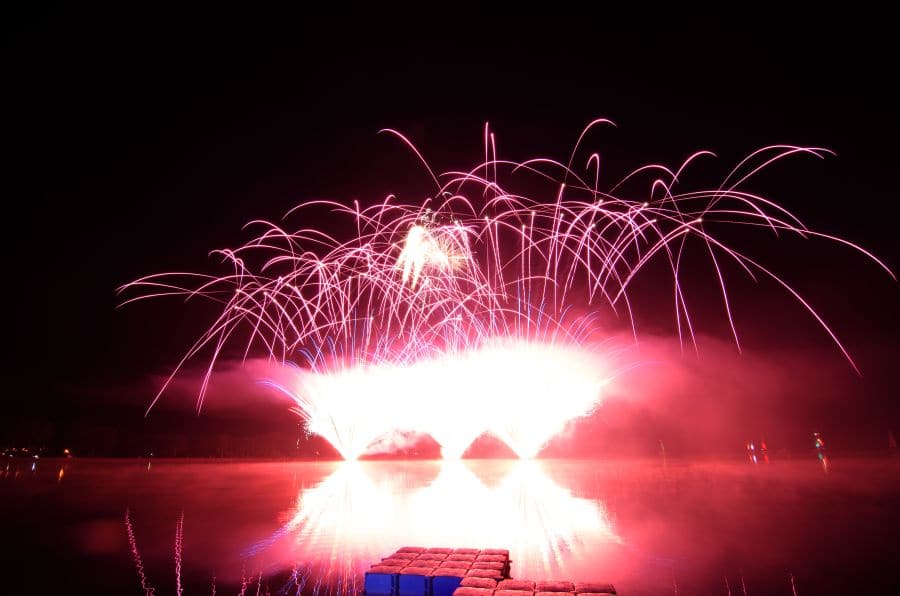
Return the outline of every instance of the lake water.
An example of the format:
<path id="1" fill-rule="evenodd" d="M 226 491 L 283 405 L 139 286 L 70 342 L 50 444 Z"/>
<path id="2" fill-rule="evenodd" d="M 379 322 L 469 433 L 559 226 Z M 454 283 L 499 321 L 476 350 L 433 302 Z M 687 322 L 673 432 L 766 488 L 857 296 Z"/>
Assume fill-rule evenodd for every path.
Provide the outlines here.
<path id="1" fill-rule="evenodd" d="M 580 460 L 418 462 L 299 462 L 144 460 L 0 460 L 0 518 L 3 548 L 3 593 L 54 594 L 140 594 L 151 585 L 157 594 L 230 594 L 245 593 L 303 594 L 354 593 L 370 564 L 403 545 L 509 548 L 513 578 L 595 580 L 613 582 L 621 595 L 702 594 L 847 594 L 877 586 L 885 593 L 900 593 L 897 564 L 900 559 L 900 458 L 837 458 L 824 466 L 814 457 L 754 465 L 746 461 Z"/>

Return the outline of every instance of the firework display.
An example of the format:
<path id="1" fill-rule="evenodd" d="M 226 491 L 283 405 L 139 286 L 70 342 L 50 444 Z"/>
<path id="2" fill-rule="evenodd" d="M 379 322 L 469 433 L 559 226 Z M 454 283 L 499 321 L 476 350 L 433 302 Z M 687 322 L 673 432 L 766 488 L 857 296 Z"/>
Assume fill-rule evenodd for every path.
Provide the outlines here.
<path id="1" fill-rule="evenodd" d="M 227 274 L 165 273 L 145 276 L 120 288 L 124 303 L 164 296 L 210 299 L 219 313 L 182 358 L 150 406 L 158 400 L 175 376 L 194 360 L 206 362 L 196 405 L 201 408 L 216 366 L 227 359 L 265 358 L 275 371 L 264 381 L 291 398 L 310 431 L 327 439 L 346 459 L 355 459 L 397 430 L 430 434 L 440 445 L 445 458 L 459 458 L 476 437 L 487 431 L 497 436 L 522 458 L 534 457 L 569 421 L 590 413 L 603 399 L 604 389 L 622 368 L 618 351 L 603 335 L 602 315 L 615 316 L 637 340 L 640 325 L 632 299 L 636 277 L 652 268 L 658 292 L 671 297 L 673 330 L 685 345 L 696 347 L 696 325 L 681 282 L 691 253 L 707 259 L 736 346 L 741 344 L 728 293 L 728 277 L 738 271 L 753 279 L 770 278 L 805 308 L 855 369 L 851 356 L 813 306 L 769 265 L 727 241 L 728 229 L 739 227 L 773 238 L 790 235 L 836 242 L 860 253 L 893 275 L 886 265 L 859 245 L 806 227 L 797 216 L 773 201 L 745 189 L 747 180 L 771 164 L 793 155 L 826 157 L 826 149 L 785 145 L 767 146 L 748 155 L 716 187 L 684 191 L 679 184 L 685 169 L 713 154 L 700 150 L 675 169 L 656 164 L 640 167 L 617 184 L 601 186 L 600 156 L 581 147 L 589 131 L 610 122 L 599 118 L 584 128 L 567 162 L 541 158 L 515 162 L 498 158 L 493 133 L 484 126 L 484 160 L 471 169 L 435 174 L 409 139 L 390 130 L 418 156 L 435 186 L 431 197 L 407 200 L 391 195 L 370 206 L 317 200 L 290 209 L 281 224 L 256 220 L 247 225 L 256 235 L 241 247 L 214 251 L 228 267 Z"/>

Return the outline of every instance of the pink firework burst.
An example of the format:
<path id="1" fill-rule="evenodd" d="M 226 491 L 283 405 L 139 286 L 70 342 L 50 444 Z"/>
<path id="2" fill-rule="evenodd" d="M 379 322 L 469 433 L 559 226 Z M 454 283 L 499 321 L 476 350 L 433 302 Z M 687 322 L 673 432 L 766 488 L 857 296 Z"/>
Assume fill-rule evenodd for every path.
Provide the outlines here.
<path id="1" fill-rule="evenodd" d="M 587 414 L 602 401 L 603 387 L 614 378 L 618 367 L 614 350 L 600 335 L 597 313 L 604 308 L 627 320 L 635 339 L 639 335 L 629 293 L 634 281 L 650 262 L 663 261 L 670 285 L 676 331 L 683 342 L 696 344 L 694 322 L 680 282 L 690 238 L 710 261 L 736 346 L 741 347 L 727 290 L 725 262 L 732 262 L 750 278 L 770 277 L 813 316 L 855 369 L 854 361 L 829 326 L 790 284 L 752 256 L 727 244 L 721 232 L 732 226 L 773 234 L 827 239 L 856 250 L 894 276 L 885 264 L 857 244 L 808 228 L 783 206 L 741 188 L 748 179 L 773 163 L 797 154 L 823 158 L 827 149 L 781 145 L 760 148 L 738 164 L 718 186 L 703 190 L 681 191 L 678 181 L 686 167 L 712 153 L 699 150 L 675 170 L 656 163 L 639 168 L 608 189 L 600 189 L 599 155 L 592 152 L 578 169 L 574 163 L 587 132 L 609 121 L 600 118 L 584 128 L 566 164 L 543 157 L 516 163 L 497 158 L 493 135 L 485 125 L 485 160 L 471 169 L 435 174 L 413 144 L 401 134 L 390 130 L 418 156 L 435 185 L 434 197 L 407 203 L 392 195 L 369 207 L 314 200 L 291 208 L 284 220 L 302 222 L 295 229 L 262 220 L 248 223 L 256 237 L 238 248 L 214 251 L 230 269 L 227 274 L 163 273 L 143 277 L 119 288 L 127 303 L 160 295 L 210 299 L 221 306 L 218 316 L 187 351 L 151 404 L 151 408 L 188 361 L 201 356 L 209 357 L 196 403 L 200 409 L 212 375 L 227 346 L 239 346 L 244 359 L 263 355 L 281 369 L 268 382 L 292 398 L 310 430 L 326 438 L 347 460 L 359 457 L 383 436 L 402 429 L 428 433 L 441 445 L 445 457 L 459 457 L 478 435 L 491 431 L 522 457 L 533 457 L 568 421 Z M 348 239 L 302 223 L 325 207 L 355 230 Z M 641 198 L 623 198 L 620 189 L 646 176 L 650 183 Z M 521 177 L 540 182 L 543 192 L 524 194 L 510 190 Z"/>

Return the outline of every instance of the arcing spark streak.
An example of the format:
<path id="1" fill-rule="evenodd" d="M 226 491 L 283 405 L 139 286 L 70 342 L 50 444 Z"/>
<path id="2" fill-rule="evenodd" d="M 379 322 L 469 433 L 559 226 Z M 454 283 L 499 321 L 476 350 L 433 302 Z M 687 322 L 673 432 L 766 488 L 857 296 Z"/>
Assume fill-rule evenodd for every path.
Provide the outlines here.
<path id="1" fill-rule="evenodd" d="M 679 179 L 686 167 L 712 153 L 699 150 L 675 170 L 656 164 L 640 167 L 609 190 L 600 190 L 600 155 L 590 153 L 581 174 L 572 166 L 587 132 L 609 121 L 599 119 L 585 127 L 567 164 L 542 157 L 517 163 L 497 158 L 493 134 L 485 126 L 485 160 L 470 170 L 434 174 L 416 148 L 401 134 L 388 130 L 410 146 L 435 182 L 435 198 L 405 204 L 392 194 L 369 208 L 321 200 L 299 204 L 285 217 L 302 221 L 292 232 L 272 222 L 252 221 L 256 236 L 241 247 L 215 251 L 231 269 L 227 274 L 164 273 L 143 277 L 120 288 L 130 301 L 159 296 L 205 297 L 222 306 L 218 316 L 181 359 L 154 402 L 188 361 L 205 354 L 209 359 L 197 399 L 201 408 L 212 373 L 227 347 L 239 346 L 243 359 L 261 355 L 285 368 L 271 383 L 292 397 L 311 430 L 327 438 L 347 459 L 356 458 L 383 434 L 405 429 L 432 434 L 448 456 L 459 456 L 481 432 L 492 431 L 523 457 L 533 456 L 569 420 L 590 412 L 615 371 L 599 333 L 595 314 L 605 307 L 626 321 L 637 338 L 637 323 L 629 292 L 635 279 L 653 261 L 663 261 L 672 298 L 676 332 L 684 343 L 694 342 L 696 328 L 681 283 L 688 252 L 698 248 L 713 265 L 715 280 L 735 343 L 740 344 L 725 280 L 735 267 L 753 278 L 770 277 L 809 311 L 855 369 L 852 359 L 833 331 L 801 295 L 769 267 L 726 243 L 720 232 L 738 226 L 777 236 L 790 234 L 833 241 L 860 252 L 893 275 L 886 265 L 858 245 L 808 228 L 786 208 L 741 188 L 748 179 L 773 163 L 793 155 L 826 156 L 826 149 L 779 145 L 759 149 L 740 162 L 716 188 L 696 191 L 680 191 Z M 356 233 L 343 240 L 313 224 L 316 211 L 324 208 L 347 220 Z M 647 176 L 650 188 L 639 199 L 619 197 L 623 185 Z M 522 178 L 544 190 L 526 193 L 511 190 Z"/>

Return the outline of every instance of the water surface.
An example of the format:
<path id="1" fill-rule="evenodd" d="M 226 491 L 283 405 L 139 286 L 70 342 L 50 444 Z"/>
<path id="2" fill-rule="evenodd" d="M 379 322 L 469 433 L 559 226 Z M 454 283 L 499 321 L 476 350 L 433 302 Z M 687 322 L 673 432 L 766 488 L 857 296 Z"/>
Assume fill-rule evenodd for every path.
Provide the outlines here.
<path id="1" fill-rule="evenodd" d="M 900 460 L 888 458 L 849 458 L 830 461 L 827 470 L 814 457 L 755 465 L 744 461 L 585 460 L 420 462 L 296 462 L 148 460 L 0 460 L 0 522 L 3 528 L 4 582 L 12 593 L 142 594 L 140 571 L 157 594 L 175 594 L 179 583 L 186 594 L 238 593 L 245 581 L 248 593 L 297 593 L 350 593 L 358 588 L 364 568 L 403 545 L 509 548 L 514 578 L 610 581 L 624 594 L 793 594 L 839 594 L 877 585 L 900 594 L 893 568 L 900 552 Z"/>

